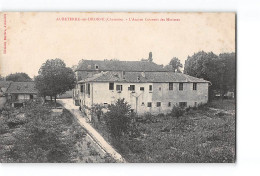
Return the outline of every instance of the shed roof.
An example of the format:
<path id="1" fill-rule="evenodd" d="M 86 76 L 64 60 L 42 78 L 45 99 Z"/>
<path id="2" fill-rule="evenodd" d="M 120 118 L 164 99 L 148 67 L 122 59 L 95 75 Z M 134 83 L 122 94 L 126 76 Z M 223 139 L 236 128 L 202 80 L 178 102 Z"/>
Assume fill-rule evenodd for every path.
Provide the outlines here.
<path id="1" fill-rule="evenodd" d="M 20 93 L 33 94 L 37 94 L 38 92 L 36 88 L 35 87 L 35 83 L 33 82 L 12 82 L 6 92 L 7 93 Z"/>
<path id="2" fill-rule="evenodd" d="M 8 88 L 12 82 L 13 81 L 0 81 L 0 88 Z"/>

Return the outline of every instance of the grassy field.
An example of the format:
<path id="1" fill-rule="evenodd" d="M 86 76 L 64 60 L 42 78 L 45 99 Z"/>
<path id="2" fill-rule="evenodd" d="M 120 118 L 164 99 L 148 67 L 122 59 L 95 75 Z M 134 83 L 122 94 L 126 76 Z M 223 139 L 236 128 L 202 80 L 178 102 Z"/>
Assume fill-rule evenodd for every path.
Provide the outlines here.
<path id="1" fill-rule="evenodd" d="M 28 104 L 25 108 L 15 109 L 12 108 L 1 112 L 0 121 L 0 163 L 11 163 L 15 162 L 36 163 L 57 162 L 61 163 L 72 162 L 99 162 L 114 162 L 111 157 L 107 156 L 98 149 L 96 145 L 81 126 L 75 120 L 72 115 L 68 110 L 64 109 L 62 113 L 52 111 L 54 104 L 49 103 L 42 105 L 38 103 Z"/>
<path id="2" fill-rule="evenodd" d="M 119 141 L 113 141 L 108 135 L 106 127 L 103 123 L 95 124 L 95 126 L 100 133 L 119 151 L 128 162 L 156 162 L 169 163 L 173 162 L 182 163 L 193 163 L 216 162 L 218 163 L 235 162 L 235 102 L 231 100 L 219 100 L 211 103 L 196 110 L 192 109 L 184 113 L 184 115 L 178 118 L 167 115 L 167 116 L 162 115 L 150 117 L 141 122 L 137 122 L 137 129 L 141 135 L 135 138 L 130 138 L 126 136 Z"/>

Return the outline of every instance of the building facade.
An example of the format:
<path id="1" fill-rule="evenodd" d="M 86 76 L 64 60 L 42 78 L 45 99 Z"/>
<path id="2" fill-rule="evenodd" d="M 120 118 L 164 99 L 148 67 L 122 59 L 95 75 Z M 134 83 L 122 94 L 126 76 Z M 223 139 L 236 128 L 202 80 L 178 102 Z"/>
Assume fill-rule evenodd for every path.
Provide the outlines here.
<path id="1" fill-rule="evenodd" d="M 140 115 L 146 113 L 158 114 L 161 113 L 169 113 L 174 106 L 192 107 L 201 104 L 207 103 L 208 99 L 208 90 L 209 82 L 202 79 L 195 78 L 181 73 L 165 72 L 135 72 L 113 71 L 108 71 L 96 74 L 91 77 L 80 81 L 78 81 L 73 97 L 79 99 L 78 104 L 81 108 L 84 111 L 88 114 L 88 109 L 96 104 L 106 105 L 114 103 L 119 99 L 124 98 L 131 106 L 132 111 L 133 111 Z"/>
<path id="2" fill-rule="evenodd" d="M 37 97 L 38 92 L 36 88 L 35 87 L 35 83 L 33 82 L 12 82 L 8 88 L 6 92 L 7 94 L 7 99 L 8 103 L 10 103 L 12 107 L 19 107 L 23 106 L 26 102 L 31 101 Z"/>

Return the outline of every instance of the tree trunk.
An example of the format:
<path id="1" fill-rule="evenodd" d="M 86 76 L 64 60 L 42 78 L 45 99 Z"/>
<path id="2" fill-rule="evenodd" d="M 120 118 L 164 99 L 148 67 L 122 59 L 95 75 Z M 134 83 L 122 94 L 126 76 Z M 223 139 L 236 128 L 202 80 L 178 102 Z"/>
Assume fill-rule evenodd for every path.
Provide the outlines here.
<path id="1" fill-rule="evenodd" d="M 55 94 L 54 98 L 55 102 L 55 109 L 56 107 L 56 100 L 57 96 Z"/>
<path id="2" fill-rule="evenodd" d="M 52 103 L 52 96 L 50 96 L 51 100 Z"/>

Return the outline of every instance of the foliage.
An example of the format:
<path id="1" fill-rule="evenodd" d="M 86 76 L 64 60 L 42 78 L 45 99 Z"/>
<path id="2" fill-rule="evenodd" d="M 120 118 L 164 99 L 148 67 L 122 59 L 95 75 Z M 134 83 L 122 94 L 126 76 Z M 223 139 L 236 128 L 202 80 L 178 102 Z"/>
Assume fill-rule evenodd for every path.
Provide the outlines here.
<path id="1" fill-rule="evenodd" d="M 73 153 L 77 152 L 76 151 L 75 144 L 85 135 L 85 131 L 72 119 L 72 115 L 65 109 L 61 115 L 62 116 L 53 116 L 52 114 L 51 107 L 39 105 L 34 103 L 22 109 L 18 112 L 26 115 L 22 119 L 17 113 L 13 111 L 10 116 L 4 116 L 4 120 L 3 122 L 4 126 L 0 126 L 0 131 L 5 133 L 14 138 L 9 150 L 4 150 L 6 151 L 0 155 L 1 162 L 28 162 L 32 163 L 45 162 L 73 162 L 74 158 Z M 13 126 L 16 128 L 8 129 L 7 125 L 11 122 L 20 125 L 18 129 L 17 126 Z M 15 131 L 7 134 L 5 130 L 10 130 Z"/>
<path id="2" fill-rule="evenodd" d="M 8 74 L 10 75 L 6 76 L 6 81 L 21 82 L 32 81 L 32 80 L 28 75 L 28 74 L 21 72 L 20 73 Z"/>
<path id="3" fill-rule="evenodd" d="M 129 131 L 132 120 L 131 117 L 130 105 L 123 99 L 118 99 L 115 104 L 111 104 L 108 108 L 108 111 L 104 116 L 107 128 L 108 127 L 109 132 L 114 139 L 118 139 L 122 137 L 123 135 L 128 133 Z"/>
<path id="4" fill-rule="evenodd" d="M 173 57 L 168 65 L 170 66 L 172 71 L 175 72 L 181 73 L 180 67 L 181 69 L 183 66 L 180 62 L 180 61 L 177 57 Z"/>
<path id="5" fill-rule="evenodd" d="M 48 60 L 44 63 L 42 65 L 38 72 L 39 74 L 35 79 L 36 87 L 39 91 L 39 92 L 43 97 L 47 96 L 51 96 L 55 98 L 55 102 L 57 97 L 55 96 L 60 95 L 73 88 L 74 88 L 76 80 L 75 78 L 75 74 L 71 68 L 67 67 L 65 63 L 60 59 L 50 59 L 52 60 Z"/>
<path id="6" fill-rule="evenodd" d="M 191 56 L 188 56 L 187 60 L 185 61 L 184 72 L 184 73 L 195 77 L 202 78 L 211 82 L 212 86 L 210 86 L 210 97 L 211 99 L 214 91 L 215 90 L 220 90 L 221 92 L 221 96 L 223 96 L 228 90 L 231 91 L 235 91 L 236 73 L 235 57 L 235 53 L 223 53 L 218 56 L 212 52 L 207 53 L 203 51 L 201 51 Z"/>
<path id="7" fill-rule="evenodd" d="M 173 106 L 173 107 L 170 114 L 173 118 L 174 117 L 178 118 L 183 115 L 185 111 L 183 111 L 185 110 L 178 106 Z"/>

